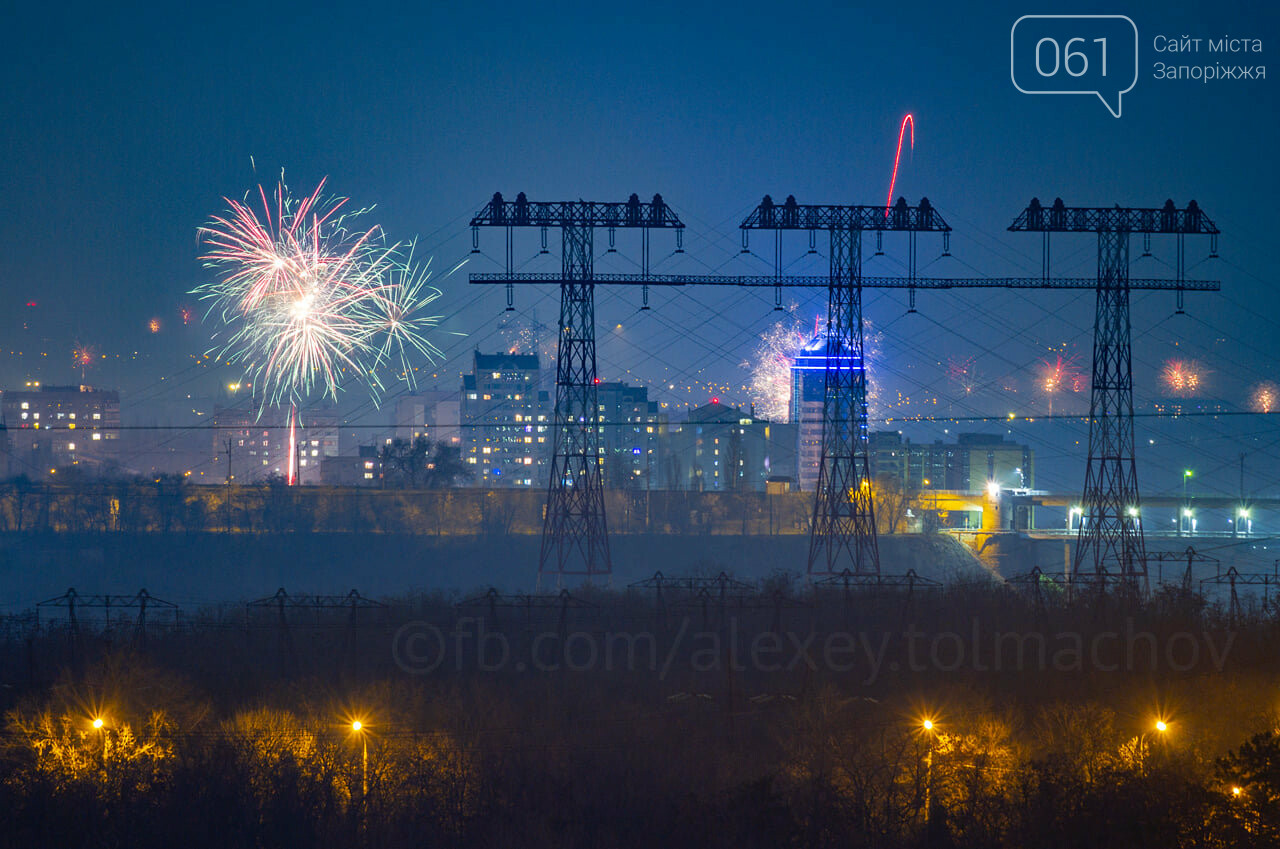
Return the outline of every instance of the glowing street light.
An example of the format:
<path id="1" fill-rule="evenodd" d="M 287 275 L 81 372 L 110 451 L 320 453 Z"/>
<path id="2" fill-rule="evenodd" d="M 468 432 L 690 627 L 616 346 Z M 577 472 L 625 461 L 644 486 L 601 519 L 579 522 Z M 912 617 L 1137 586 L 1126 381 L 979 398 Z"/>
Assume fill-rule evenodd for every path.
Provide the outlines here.
<path id="1" fill-rule="evenodd" d="M 1236 534 L 1244 533 L 1247 535 L 1252 533 L 1252 529 L 1251 514 L 1249 509 L 1242 507 L 1237 512 L 1237 520 L 1234 526 L 1234 530 Z"/>
<path id="2" fill-rule="evenodd" d="M 924 789 L 924 809 L 926 825 L 931 821 L 932 773 L 933 751 L 937 735 L 934 721 L 927 717 L 920 722 L 920 726 L 928 737 L 928 744 L 925 761 L 926 769 L 926 777 Z"/>
<path id="3" fill-rule="evenodd" d="M 986 484 L 986 492 L 988 497 L 993 500 L 997 500 L 999 497 L 1001 492 L 1001 488 L 998 482 L 994 480 L 988 480 Z"/>
<path id="4" fill-rule="evenodd" d="M 1163 733 L 1168 730 L 1168 725 L 1165 721 L 1161 720 L 1157 720 L 1155 724 L 1155 728 L 1158 732 Z"/>
<path id="5" fill-rule="evenodd" d="M 1083 523 L 1083 511 L 1081 506 L 1073 506 L 1068 510 L 1067 531 L 1073 531 L 1076 527 L 1076 520 L 1079 519 L 1082 526 Z"/>
<path id="6" fill-rule="evenodd" d="M 368 756 L 367 743 L 368 739 L 367 730 L 364 723 L 358 719 L 353 719 L 350 723 L 351 732 L 360 736 L 362 753 L 361 760 L 362 772 L 361 795 L 361 827 L 364 827 L 365 808 L 367 808 L 368 778 Z"/>
<path id="7" fill-rule="evenodd" d="M 92 727 L 96 730 L 101 730 L 104 726 L 104 720 L 99 717 L 92 720 Z"/>

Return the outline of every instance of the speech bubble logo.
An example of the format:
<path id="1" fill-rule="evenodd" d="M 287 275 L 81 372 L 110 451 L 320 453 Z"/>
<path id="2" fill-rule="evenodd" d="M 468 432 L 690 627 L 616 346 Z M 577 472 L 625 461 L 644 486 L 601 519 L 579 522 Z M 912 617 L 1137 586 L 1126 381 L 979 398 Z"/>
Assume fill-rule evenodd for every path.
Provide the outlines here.
<path id="1" fill-rule="evenodd" d="M 1016 90 L 1026 94 L 1096 94 L 1115 118 L 1121 117 L 1121 97 L 1136 85 L 1138 74 L 1138 31 L 1133 21 L 1124 15 L 1027 15 L 1018 19 L 1011 28 L 1010 43 L 1011 78 Z"/>

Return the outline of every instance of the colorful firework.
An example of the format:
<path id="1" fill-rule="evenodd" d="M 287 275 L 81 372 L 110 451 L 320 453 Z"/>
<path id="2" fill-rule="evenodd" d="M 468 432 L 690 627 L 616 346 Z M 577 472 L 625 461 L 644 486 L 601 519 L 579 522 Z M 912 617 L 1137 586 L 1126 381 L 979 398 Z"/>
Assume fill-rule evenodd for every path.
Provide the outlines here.
<path id="1" fill-rule="evenodd" d="M 161 328 L 161 323 L 159 317 L 153 317 L 148 322 L 148 329 L 151 334 L 158 334 Z"/>
<path id="2" fill-rule="evenodd" d="M 1270 381 L 1266 381 L 1255 386 L 1251 391 L 1250 406 L 1254 412 L 1271 413 L 1280 408 L 1280 386 Z"/>
<path id="3" fill-rule="evenodd" d="M 92 346 L 76 343 L 73 349 L 73 367 L 78 368 L 81 374 L 81 380 L 84 381 L 87 370 L 95 364 L 98 358 L 98 353 L 96 348 Z"/>
<path id="4" fill-rule="evenodd" d="M 1160 379 L 1166 393 L 1173 397 L 1191 397 L 1197 395 L 1203 389 L 1206 377 L 1209 372 L 1197 360 L 1189 360 L 1171 359 L 1164 364 L 1161 374 Z"/>
<path id="5" fill-rule="evenodd" d="M 390 364 L 411 387 L 415 385 L 413 361 L 420 356 L 433 363 L 441 352 L 422 335 L 440 319 L 421 312 L 441 294 L 427 283 L 430 268 L 414 264 L 412 244 L 388 243 L 378 225 L 366 228 L 361 223 L 368 210 L 344 211 L 348 199 L 323 195 L 325 180 L 312 193 L 298 200 L 281 181 L 271 196 L 259 185 L 260 212 L 244 202 L 227 199 L 228 213 L 215 217 L 199 232 L 206 249 L 202 259 L 220 278 L 194 290 L 226 326 L 226 338 L 217 349 L 219 358 L 243 369 L 245 380 L 259 389 L 260 413 L 268 406 L 297 405 L 316 393 L 336 400 L 341 385 L 350 380 L 363 382 L 376 404 L 384 387 L 378 370 Z"/>
<path id="6" fill-rule="evenodd" d="M 1064 346 L 1062 353 L 1057 353 L 1052 360 L 1041 359 L 1041 367 L 1037 376 L 1037 388 L 1047 396 L 1049 413 L 1052 414 L 1055 395 L 1066 392 L 1080 393 L 1085 385 L 1085 378 L 1079 366 L 1079 354 L 1067 354 Z"/>
<path id="7" fill-rule="evenodd" d="M 791 368 L 796 354 L 812 337 L 807 332 L 807 322 L 799 315 L 798 305 L 793 303 L 787 307 L 784 318 L 774 323 L 760 337 L 751 359 L 741 363 L 742 368 L 749 370 L 751 378 L 747 390 L 759 416 L 776 422 L 789 422 L 792 380 Z"/>
<path id="8" fill-rule="evenodd" d="M 948 357 L 946 371 L 948 379 L 965 395 L 972 395 L 979 383 L 978 373 L 975 368 L 975 357 L 964 358 Z"/>

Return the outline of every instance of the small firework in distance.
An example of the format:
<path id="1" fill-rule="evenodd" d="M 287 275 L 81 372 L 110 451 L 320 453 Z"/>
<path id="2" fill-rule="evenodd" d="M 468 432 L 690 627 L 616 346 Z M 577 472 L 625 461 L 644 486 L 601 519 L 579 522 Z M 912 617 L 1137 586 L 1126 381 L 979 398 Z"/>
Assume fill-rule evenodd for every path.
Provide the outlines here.
<path id="1" fill-rule="evenodd" d="M 974 357 L 959 358 L 955 357 L 948 357 L 946 371 L 948 379 L 959 388 L 964 395 L 971 395 L 978 384 L 977 372 L 974 367 L 975 361 Z"/>
<path id="2" fill-rule="evenodd" d="M 148 321 L 148 331 L 153 334 L 159 333 L 161 326 L 160 318 L 154 317 Z"/>
<path id="3" fill-rule="evenodd" d="M 96 348 L 78 343 L 74 346 L 73 353 L 73 366 L 79 368 L 81 375 L 81 380 L 84 381 L 87 370 L 95 364 L 98 356 Z"/>
<path id="4" fill-rule="evenodd" d="M 1191 397 L 1196 395 L 1203 389 L 1204 379 L 1208 372 L 1195 360 L 1172 359 L 1165 363 L 1160 376 L 1162 386 L 1167 394 L 1173 397 Z"/>
<path id="5" fill-rule="evenodd" d="M 179 315 L 184 326 L 189 326 L 194 318 L 194 314 L 190 307 L 183 305 L 179 310 Z"/>
<path id="6" fill-rule="evenodd" d="M 1277 410 L 1278 402 L 1280 402 L 1280 387 L 1268 380 L 1254 387 L 1251 393 L 1250 406 L 1253 411 L 1263 413 L 1271 413 Z"/>

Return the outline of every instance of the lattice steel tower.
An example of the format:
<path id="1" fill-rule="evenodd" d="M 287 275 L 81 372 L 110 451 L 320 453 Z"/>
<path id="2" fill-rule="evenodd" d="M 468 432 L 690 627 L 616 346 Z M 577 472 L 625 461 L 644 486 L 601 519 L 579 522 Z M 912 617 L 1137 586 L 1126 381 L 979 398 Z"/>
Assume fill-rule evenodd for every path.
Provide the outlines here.
<path id="1" fill-rule="evenodd" d="M 861 242 L 862 231 L 876 231 L 878 244 L 884 230 L 909 233 L 909 279 L 915 279 L 916 232 L 940 231 L 946 241 L 950 228 L 925 198 L 914 208 L 901 198 L 891 209 L 881 206 L 799 205 L 792 195 L 779 207 L 768 196 L 743 222 L 744 247 L 748 229 L 775 230 L 775 272 L 781 280 L 781 230 L 809 230 L 811 250 L 818 230 L 827 230 L 830 245 L 822 433 L 819 475 L 815 495 L 808 566 L 808 574 L 832 574 L 848 569 L 857 574 L 880 574 L 867 434 L 867 388 L 863 340 Z"/>
<path id="2" fill-rule="evenodd" d="M 511 281 L 515 281 L 511 232 L 513 227 L 541 226 L 545 252 L 547 227 L 559 227 L 562 239 L 561 299 L 553 428 L 553 449 L 539 566 L 539 582 L 546 573 L 556 574 L 557 584 L 563 575 L 606 576 L 612 572 L 603 494 L 601 440 L 597 394 L 597 372 L 594 311 L 594 228 L 607 227 L 611 251 L 616 228 L 634 228 L 643 230 L 643 271 L 648 273 L 648 229 L 675 228 L 678 236 L 684 225 L 657 194 L 650 203 L 642 203 L 634 193 L 625 203 L 602 203 L 582 201 L 530 202 L 522 192 L 510 203 L 497 193 L 472 221 L 474 246 L 478 227 L 489 226 L 507 227 L 508 306 L 511 302 Z"/>
<path id="3" fill-rule="evenodd" d="M 1135 457 L 1130 310 L 1129 254 L 1131 233 L 1144 235 L 1144 254 L 1149 253 L 1150 234 L 1173 234 L 1177 236 L 1177 283 L 1185 281 L 1185 235 L 1211 235 L 1211 252 L 1216 253 L 1217 228 L 1193 200 L 1184 211 L 1176 208 L 1170 199 L 1163 208 L 1066 208 L 1060 198 L 1047 210 L 1035 198 L 1008 229 L 1015 231 L 1032 231 L 1044 233 L 1043 273 L 1048 277 L 1049 239 L 1052 232 L 1093 232 L 1098 238 L 1098 255 L 1088 460 L 1082 500 L 1082 515 L 1073 562 L 1071 579 L 1104 583 L 1116 578 L 1124 589 L 1134 593 L 1146 591 L 1147 567 Z M 1081 569 L 1092 563 L 1092 574 L 1083 579 Z M 1179 312 L 1182 308 L 1182 287 L 1177 284 Z"/>

